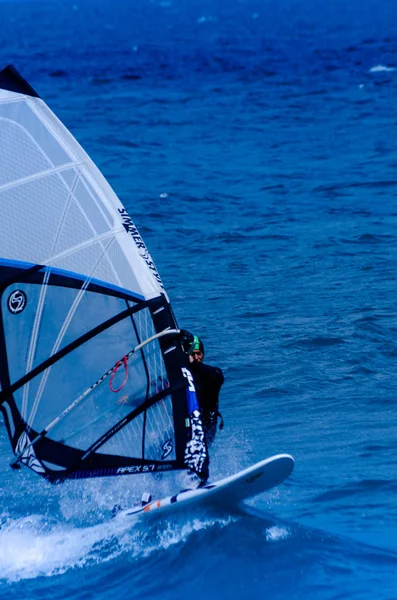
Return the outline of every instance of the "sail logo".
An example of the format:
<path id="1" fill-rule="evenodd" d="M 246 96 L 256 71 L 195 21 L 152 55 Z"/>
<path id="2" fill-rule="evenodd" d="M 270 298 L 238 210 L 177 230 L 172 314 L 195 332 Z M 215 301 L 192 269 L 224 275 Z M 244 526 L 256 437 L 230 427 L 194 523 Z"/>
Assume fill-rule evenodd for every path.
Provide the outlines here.
<path id="1" fill-rule="evenodd" d="M 18 441 L 16 446 L 15 453 L 20 456 L 20 461 L 34 471 L 40 474 L 44 474 L 45 470 L 41 463 L 37 458 L 35 454 L 33 446 L 29 446 L 30 440 L 25 430 L 21 435 Z"/>
<path id="2" fill-rule="evenodd" d="M 162 446 L 163 453 L 161 457 L 161 460 L 163 460 L 169 456 L 173 450 L 173 446 L 172 441 L 171 439 L 168 439 Z"/>
<path id="3" fill-rule="evenodd" d="M 149 465 L 134 465 L 125 467 L 121 467 L 117 469 L 116 474 L 119 475 L 126 474 L 145 473 L 152 472 L 156 470 L 156 465 L 152 464 L 147 464 Z"/>
<path id="4" fill-rule="evenodd" d="M 121 216 L 123 226 L 128 234 L 132 237 L 140 255 L 152 273 L 158 284 L 164 289 L 160 276 L 152 260 L 148 250 L 136 227 L 128 213 L 125 208 L 119 209 L 118 210 Z"/>
<path id="5" fill-rule="evenodd" d="M 27 298 L 25 293 L 21 290 L 17 289 L 17 290 L 13 291 L 8 298 L 7 304 L 9 311 L 13 314 L 17 314 L 21 313 L 24 309 L 27 303 Z"/>
<path id="6" fill-rule="evenodd" d="M 182 373 L 184 377 L 188 380 L 188 387 L 189 391 L 193 392 L 197 391 L 195 389 L 193 377 L 191 373 L 187 368 L 183 367 L 182 368 Z"/>

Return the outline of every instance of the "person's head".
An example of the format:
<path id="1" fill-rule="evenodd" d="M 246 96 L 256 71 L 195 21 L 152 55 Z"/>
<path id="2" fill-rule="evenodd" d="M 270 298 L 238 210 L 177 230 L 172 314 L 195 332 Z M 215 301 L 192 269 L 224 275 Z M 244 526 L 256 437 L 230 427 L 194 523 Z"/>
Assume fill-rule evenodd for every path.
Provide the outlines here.
<path id="1" fill-rule="evenodd" d="M 191 347 L 188 353 L 189 357 L 189 361 L 192 363 L 200 363 L 203 361 L 204 357 L 204 346 L 202 341 L 198 336 L 194 336 L 194 339 Z"/>

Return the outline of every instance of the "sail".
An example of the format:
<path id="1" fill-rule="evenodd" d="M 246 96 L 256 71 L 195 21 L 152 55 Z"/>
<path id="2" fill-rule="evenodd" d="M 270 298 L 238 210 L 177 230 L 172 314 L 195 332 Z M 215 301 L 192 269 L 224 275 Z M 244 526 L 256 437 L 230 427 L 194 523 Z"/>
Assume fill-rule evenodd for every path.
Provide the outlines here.
<path id="1" fill-rule="evenodd" d="M 190 468 L 203 477 L 208 469 L 208 455 L 202 429 L 200 413 L 186 358 L 175 335 L 177 324 L 167 295 L 155 265 L 134 223 L 106 180 L 80 145 L 44 102 L 13 67 L 6 67 L 0 75 L 0 405 L 16 460 L 13 465 L 24 464 L 51 481 Z"/>

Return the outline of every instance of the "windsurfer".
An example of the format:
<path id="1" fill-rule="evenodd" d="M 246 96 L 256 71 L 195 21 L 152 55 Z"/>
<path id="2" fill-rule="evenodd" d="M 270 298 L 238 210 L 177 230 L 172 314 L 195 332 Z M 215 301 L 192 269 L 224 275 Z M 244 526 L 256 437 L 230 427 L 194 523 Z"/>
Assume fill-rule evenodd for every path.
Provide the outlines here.
<path id="1" fill-rule="evenodd" d="M 197 397 L 202 413 L 204 429 L 206 434 L 207 444 L 210 445 L 214 440 L 216 433 L 218 416 L 220 419 L 220 424 L 219 428 L 223 429 L 224 424 L 223 419 L 219 411 L 219 395 L 221 387 L 224 382 L 224 376 L 221 369 L 204 363 L 204 346 L 202 340 L 198 337 L 185 330 L 181 330 L 181 338 L 182 346 L 189 358 L 190 366 L 190 370 L 193 376 Z"/>

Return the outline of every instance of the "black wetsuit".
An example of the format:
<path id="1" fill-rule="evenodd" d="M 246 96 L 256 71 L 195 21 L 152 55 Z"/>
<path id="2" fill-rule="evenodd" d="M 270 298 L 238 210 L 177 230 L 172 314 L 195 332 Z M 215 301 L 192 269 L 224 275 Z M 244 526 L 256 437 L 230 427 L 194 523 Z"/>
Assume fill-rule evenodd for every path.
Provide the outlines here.
<path id="1" fill-rule="evenodd" d="M 189 365 L 194 381 L 198 400 L 202 413 L 203 419 L 203 423 L 206 435 L 208 445 L 212 443 L 215 437 L 217 425 L 217 419 L 220 415 L 219 410 L 219 392 L 224 381 L 224 377 L 221 369 L 217 367 L 213 367 L 204 363 L 194 362 Z"/>

